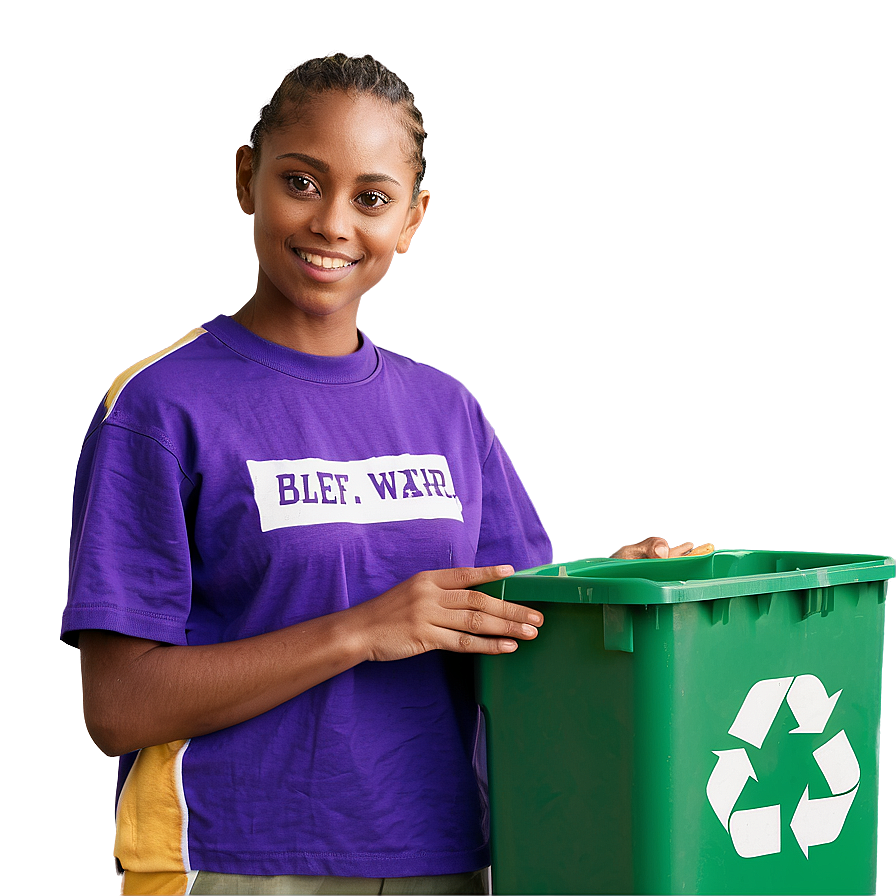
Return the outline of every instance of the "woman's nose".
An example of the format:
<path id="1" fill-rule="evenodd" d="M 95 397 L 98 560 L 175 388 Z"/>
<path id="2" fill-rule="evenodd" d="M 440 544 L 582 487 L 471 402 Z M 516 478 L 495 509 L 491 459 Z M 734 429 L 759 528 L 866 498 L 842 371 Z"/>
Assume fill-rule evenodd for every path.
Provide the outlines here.
<path id="1" fill-rule="evenodd" d="M 350 204 L 343 199 L 335 197 L 331 199 L 324 199 L 315 204 L 315 213 L 310 223 L 313 232 L 323 237 L 329 242 L 349 239 L 351 227 L 350 219 L 351 213 Z"/>

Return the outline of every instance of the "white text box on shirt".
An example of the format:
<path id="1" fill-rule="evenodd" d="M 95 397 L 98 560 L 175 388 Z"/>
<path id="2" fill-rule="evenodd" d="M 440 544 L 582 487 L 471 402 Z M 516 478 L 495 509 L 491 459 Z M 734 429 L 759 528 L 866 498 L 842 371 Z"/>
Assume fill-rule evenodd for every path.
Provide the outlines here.
<path id="1" fill-rule="evenodd" d="M 339 522 L 364 524 L 419 519 L 451 519 L 463 521 L 462 504 L 456 494 L 447 458 L 434 454 L 403 454 L 348 461 L 335 461 L 317 458 L 246 461 L 253 484 L 255 500 L 259 510 L 262 532 L 281 528 Z"/>

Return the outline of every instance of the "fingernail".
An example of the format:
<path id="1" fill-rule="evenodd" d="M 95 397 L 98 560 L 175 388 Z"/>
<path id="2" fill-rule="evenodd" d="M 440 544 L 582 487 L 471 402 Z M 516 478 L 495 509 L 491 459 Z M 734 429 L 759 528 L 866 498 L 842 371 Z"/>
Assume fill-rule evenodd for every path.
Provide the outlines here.
<path id="1" fill-rule="evenodd" d="M 540 625 L 543 621 L 542 617 L 535 613 L 530 613 L 527 617 L 528 621 L 536 625 Z"/>
<path id="2" fill-rule="evenodd" d="M 537 635 L 538 631 L 533 625 L 523 624 L 521 627 L 524 634 L 528 636 L 533 637 Z"/>
<path id="3" fill-rule="evenodd" d="M 514 568 L 509 565 L 503 565 L 496 568 L 500 576 L 508 576 L 514 574 Z"/>
<path id="4" fill-rule="evenodd" d="M 503 652 L 512 652 L 516 650 L 518 646 L 517 642 L 510 640 L 502 640 L 500 643 L 500 647 Z"/>

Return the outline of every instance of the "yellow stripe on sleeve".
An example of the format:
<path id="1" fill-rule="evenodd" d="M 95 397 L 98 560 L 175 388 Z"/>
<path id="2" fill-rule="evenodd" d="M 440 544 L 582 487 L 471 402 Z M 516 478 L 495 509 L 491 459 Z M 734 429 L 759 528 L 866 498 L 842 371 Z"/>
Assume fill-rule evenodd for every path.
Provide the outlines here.
<path id="1" fill-rule="evenodd" d="M 134 376 L 157 361 L 191 342 L 206 332 L 205 328 L 199 327 L 194 329 L 170 346 L 129 367 L 117 376 L 105 397 L 106 417 L 111 412 L 118 397 L 126 385 Z"/>

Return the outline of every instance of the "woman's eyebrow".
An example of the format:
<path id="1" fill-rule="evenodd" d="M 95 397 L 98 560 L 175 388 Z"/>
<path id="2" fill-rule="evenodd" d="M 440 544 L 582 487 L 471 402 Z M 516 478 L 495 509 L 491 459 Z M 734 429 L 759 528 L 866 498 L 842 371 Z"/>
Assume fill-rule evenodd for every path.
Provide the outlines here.
<path id="1" fill-rule="evenodd" d="M 322 173 L 327 173 L 331 170 L 329 164 L 315 157 L 299 152 L 289 152 L 277 156 L 276 160 L 292 158 L 302 161 Z M 388 175 L 383 173 L 371 173 L 359 175 L 356 179 L 356 183 L 367 183 L 390 182 L 395 184 L 401 186 L 400 182 Z"/>
<path id="2" fill-rule="evenodd" d="M 304 162 L 322 173 L 328 173 L 331 167 L 325 162 L 307 154 L 296 152 L 289 152 L 277 156 L 275 160 L 290 158 L 294 158 Z"/>
<path id="3" fill-rule="evenodd" d="M 381 173 L 361 174 L 356 180 L 357 183 L 365 183 L 388 182 L 401 186 L 401 184 L 391 176 Z"/>

